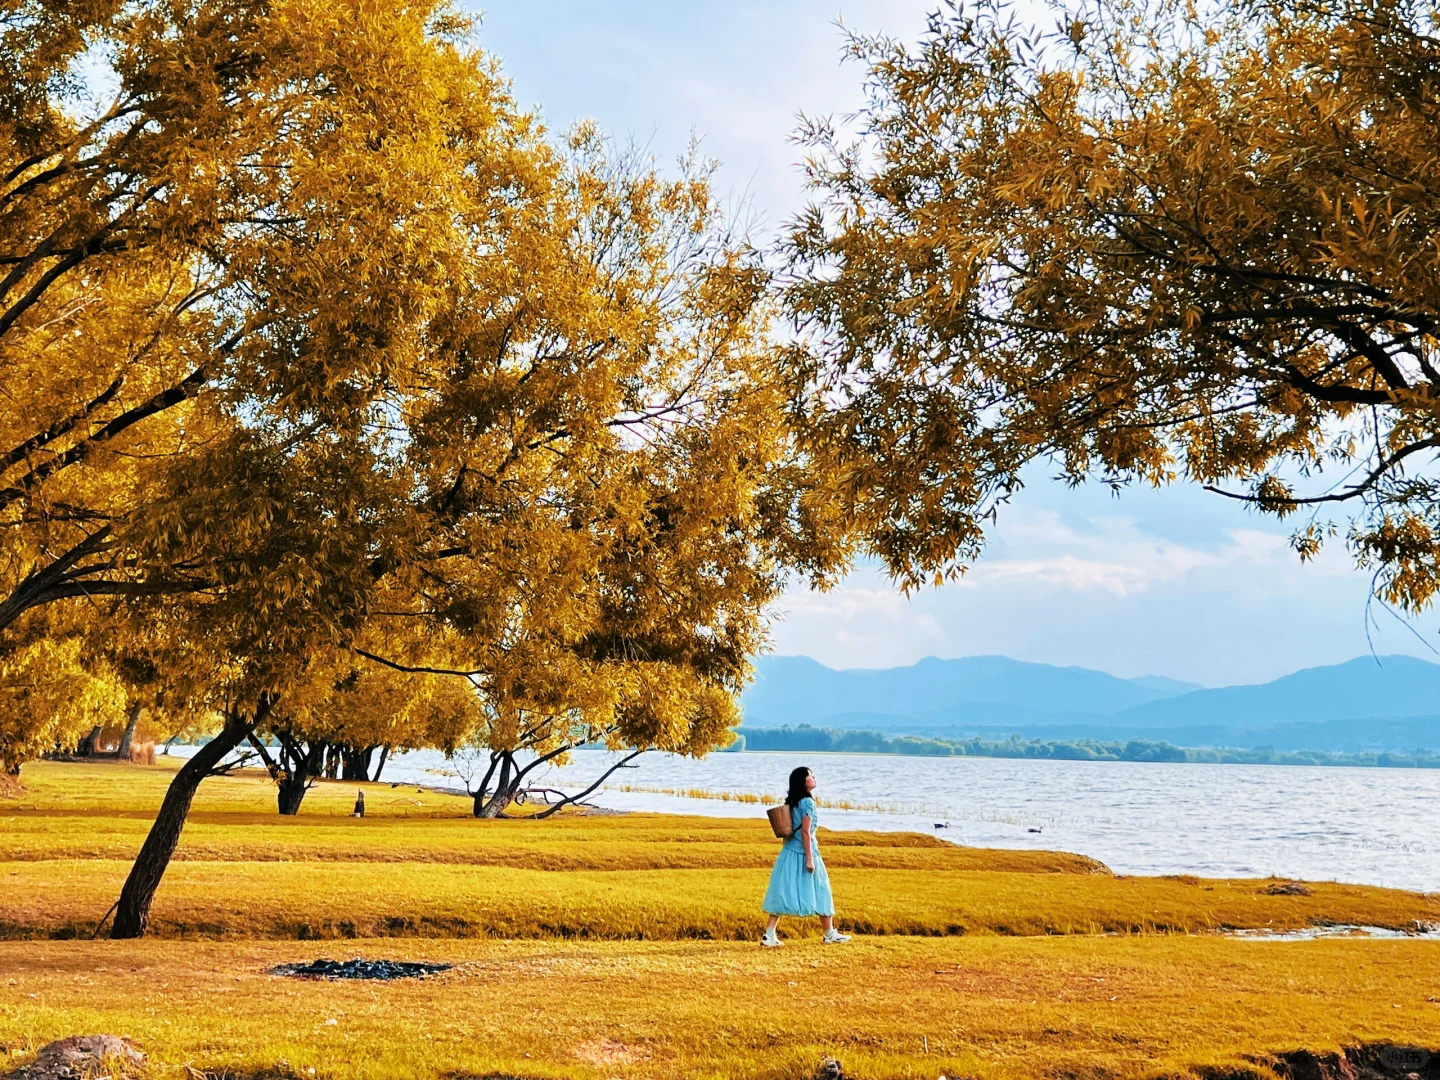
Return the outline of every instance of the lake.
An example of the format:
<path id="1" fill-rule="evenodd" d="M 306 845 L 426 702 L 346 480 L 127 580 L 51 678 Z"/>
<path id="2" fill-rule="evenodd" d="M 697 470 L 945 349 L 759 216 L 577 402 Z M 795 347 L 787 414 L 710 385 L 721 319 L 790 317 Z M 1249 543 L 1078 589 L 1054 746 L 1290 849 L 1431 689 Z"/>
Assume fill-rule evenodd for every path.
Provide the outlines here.
<path id="1" fill-rule="evenodd" d="M 822 828 L 924 831 L 966 845 L 1067 850 L 1101 860 L 1117 873 L 1289 877 L 1382 885 L 1440 892 L 1440 770 L 1347 768 L 909 757 L 887 755 L 723 752 L 699 761 L 647 754 L 635 768 L 616 773 L 591 802 L 622 810 L 761 817 L 760 805 L 619 789 L 633 787 L 781 796 L 789 769 L 803 763 L 815 769 L 821 800 L 843 801 L 863 809 L 821 809 Z M 384 779 L 460 788 L 453 766 L 435 751 L 396 755 L 386 767 Z M 589 750 L 574 753 L 572 765 L 532 773 L 534 784 L 579 791 L 602 772 L 611 755 Z"/>

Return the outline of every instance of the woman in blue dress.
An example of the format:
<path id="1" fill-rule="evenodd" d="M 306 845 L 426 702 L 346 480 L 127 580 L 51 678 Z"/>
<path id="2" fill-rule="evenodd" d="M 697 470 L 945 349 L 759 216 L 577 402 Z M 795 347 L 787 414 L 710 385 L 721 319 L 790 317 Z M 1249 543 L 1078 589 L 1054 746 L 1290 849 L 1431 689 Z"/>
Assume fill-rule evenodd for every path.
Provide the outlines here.
<path id="1" fill-rule="evenodd" d="M 762 909 L 770 916 L 762 944 L 767 947 L 778 947 L 784 944 L 777 936 L 778 919 L 783 915 L 806 917 L 819 915 L 824 933 L 823 941 L 828 944 L 848 943 L 850 936 L 836 932 L 833 926 L 834 905 L 828 875 L 815 838 L 818 816 L 815 802 L 811 794 L 817 784 L 814 775 L 806 766 L 791 771 L 785 803 L 790 809 L 793 834 L 784 841 L 771 876 Z"/>

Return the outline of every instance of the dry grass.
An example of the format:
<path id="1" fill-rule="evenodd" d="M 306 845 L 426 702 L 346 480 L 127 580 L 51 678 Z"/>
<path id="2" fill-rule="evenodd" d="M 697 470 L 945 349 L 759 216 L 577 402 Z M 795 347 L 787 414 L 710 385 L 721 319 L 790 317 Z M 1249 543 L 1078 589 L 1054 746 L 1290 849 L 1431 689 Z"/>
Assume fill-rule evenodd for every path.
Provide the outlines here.
<path id="1" fill-rule="evenodd" d="M 152 932 L 161 936 L 304 938 L 399 936 L 632 939 L 756 940 L 762 925 L 758 907 L 768 876 L 767 869 L 597 870 L 550 871 L 432 863 L 188 862 L 172 865 L 155 903 Z M 1408 893 L 1343 885 L 1315 885 L 1311 896 L 1272 896 L 1256 881 L 1207 881 L 1192 885 L 1173 879 L 972 871 L 834 869 L 831 875 L 839 904 L 839 926 L 869 934 L 940 936 L 971 934 L 1025 935 L 1202 931 L 1235 928 L 1293 929 L 1334 921 L 1413 929 L 1416 922 L 1440 919 L 1440 904 Z M 0 938 L 88 936 L 118 893 L 129 866 L 121 861 L 91 860 L 26 861 L 0 867 Z M 818 934 L 814 920 L 786 925 L 791 934 Z"/>
<path id="2" fill-rule="evenodd" d="M 1440 1043 L 1440 1006 L 1431 1001 L 1440 945 L 1397 941 L 1246 942 L 1210 937 L 869 939 L 841 949 L 805 944 L 767 953 L 750 944 L 395 941 L 348 943 L 340 949 L 278 942 L 0 943 L 0 1041 L 27 1050 L 52 1037 L 83 1031 L 126 1032 L 159 1061 L 229 1077 L 300 1076 L 422 1080 L 493 1075 L 601 1080 L 606 1077 L 787 1080 L 810 1075 L 823 1054 L 833 1055 L 860 1078 L 963 1076 L 986 1080 L 1087 1077 L 1126 1080 L 1254 1068 L 1248 1058 L 1303 1046 L 1317 1051 L 1360 1042 Z M 311 959 L 318 953 L 452 962 L 457 968 L 430 981 L 387 984 L 296 981 L 266 975 L 274 964 Z M 156 1075 L 195 1078 L 175 1067 Z"/>
<path id="3" fill-rule="evenodd" d="M 355 784 L 322 785 L 308 795 L 302 815 L 285 819 L 267 808 L 274 790 L 261 775 L 207 781 L 154 907 L 156 935 L 313 938 L 397 936 L 749 940 L 759 932 L 758 905 L 777 846 L 764 821 L 643 815 L 563 816 L 547 821 L 476 821 L 468 815 L 469 801 L 417 789 L 370 785 L 367 819 L 346 818 Z M 936 936 L 984 933 L 1015 935 L 1304 927 L 1333 921 L 1412 929 L 1417 922 L 1440 921 L 1440 900 L 1392 890 L 1330 884 L 1314 885 L 1307 896 L 1269 895 L 1257 881 L 1115 877 L 1088 859 L 1057 853 L 969 849 L 913 834 L 821 833 L 844 927 L 865 933 Z M 0 804 L 0 938 L 87 937 L 116 895 L 169 776 L 165 770 L 116 765 L 45 765 L 26 768 L 27 796 Z"/>
<path id="4" fill-rule="evenodd" d="M 466 799 L 370 784 L 364 822 L 347 818 L 355 784 L 320 785 L 298 818 L 278 818 L 269 782 L 254 776 L 208 781 L 155 905 L 156 938 L 139 942 L 40 940 L 86 932 L 114 898 L 174 764 L 149 768 L 118 764 L 26 766 L 24 793 L 0 801 L 0 928 L 27 941 L 0 942 L 0 1042 L 15 1063 L 50 1038 L 100 1030 L 129 1035 L 151 1054 L 157 1079 L 368 1078 L 471 1080 L 476 1077 L 795 1080 L 830 1053 L 858 1078 L 1133 1080 L 1269 1074 L 1253 1060 L 1276 1052 L 1390 1041 L 1440 1046 L 1440 942 L 1426 940 L 1269 942 L 1147 931 L 1302 925 L 1330 921 L 1403 926 L 1440 917 L 1437 899 L 1394 891 L 1318 883 L 1308 896 L 1268 895 L 1264 882 L 1113 877 L 1074 855 L 963 849 L 924 835 L 821 833 L 845 922 L 866 932 L 841 949 L 798 936 L 778 952 L 735 940 L 759 932 L 758 902 L 776 845 L 764 820 L 572 815 L 546 821 L 477 822 Z M 457 969 L 430 981 L 386 984 L 306 982 L 268 976 L 269 967 L 320 955 L 449 961 Z M 297 937 L 361 937 L 315 945 Z"/>

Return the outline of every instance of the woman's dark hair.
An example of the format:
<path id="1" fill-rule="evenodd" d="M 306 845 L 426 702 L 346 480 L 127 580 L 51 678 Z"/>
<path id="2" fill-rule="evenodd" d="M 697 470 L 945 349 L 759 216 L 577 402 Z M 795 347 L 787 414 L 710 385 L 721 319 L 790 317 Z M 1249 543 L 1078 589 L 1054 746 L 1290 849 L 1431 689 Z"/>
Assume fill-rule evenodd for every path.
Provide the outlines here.
<path id="1" fill-rule="evenodd" d="M 801 766 L 795 769 L 789 774 L 788 790 L 785 802 L 788 807 L 797 807 L 802 799 L 809 797 L 809 793 L 806 786 L 806 781 L 811 773 L 810 768 Z"/>

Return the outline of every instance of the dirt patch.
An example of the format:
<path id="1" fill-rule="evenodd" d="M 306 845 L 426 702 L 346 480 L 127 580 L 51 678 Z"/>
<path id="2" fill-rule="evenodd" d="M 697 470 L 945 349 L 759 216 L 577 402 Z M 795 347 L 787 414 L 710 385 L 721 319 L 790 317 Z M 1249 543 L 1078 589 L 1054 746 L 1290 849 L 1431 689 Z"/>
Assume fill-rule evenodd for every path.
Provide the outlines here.
<path id="1" fill-rule="evenodd" d="M 33 1062 L 10 1074 L 7 1080 L 73 1080 L 98 1075 L 100 1070 L 126 1069 L 145 1064 L 145 1055 L 134 1048 L 126 1039 L 115 1035 L 102 1034 L 85 1036 L 73 1036 L 50 1043 L 41 1048 Z"/>
<path id="2" fill-rule="evenodd" d="M 1300 882 L 1289 881 L 1287 882 L 1275 882 L 1260 890 L 1261 894 L 1276 896 L 1309 896 L 1313 894 L 1313 890 Z"/>
<path id="3" fill-rule="evenodd" d="M 1297 1050 L 1261 1060 L 1283 1080 L 1440 1080 L 1440 1053 L 1415 1046 L 1391 1044 L 1370 1044 L 1341 1052 L 1316 1054 L 1306 1050 Z"/>
<path id="4" fill-rule="evenodd" d="M 596 1066 L 607 1066 L 632 1063 L 648 1060 L 650 1056 L 649 1048 L 641 1046 L 633 1046 L 613 1039 L 605 1038 L 581 1043 L 574 1048 L 573 1053 L 576 1058 L 584 1063 Z"/>

